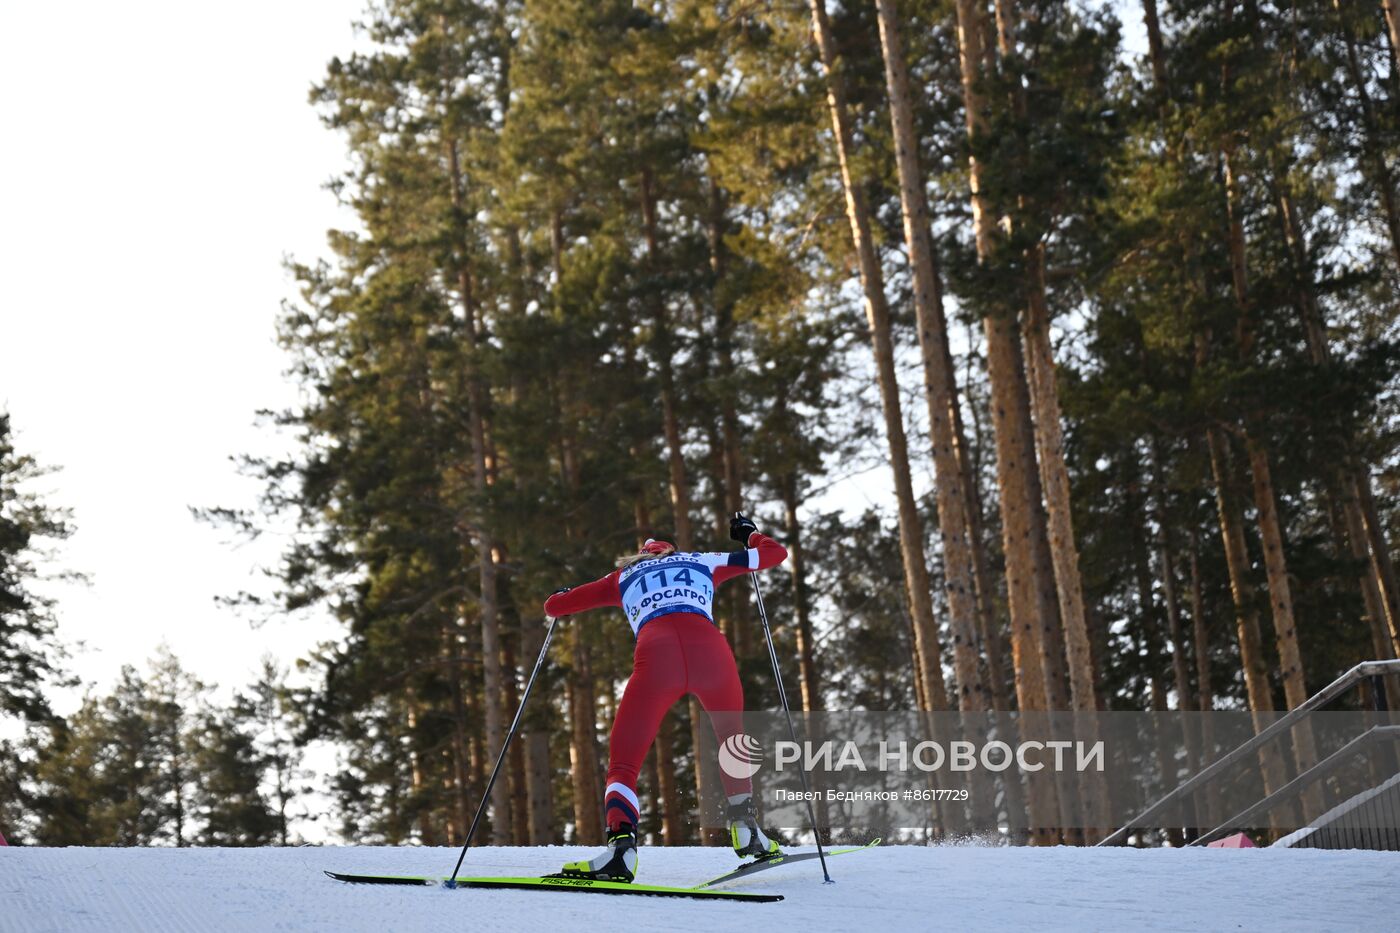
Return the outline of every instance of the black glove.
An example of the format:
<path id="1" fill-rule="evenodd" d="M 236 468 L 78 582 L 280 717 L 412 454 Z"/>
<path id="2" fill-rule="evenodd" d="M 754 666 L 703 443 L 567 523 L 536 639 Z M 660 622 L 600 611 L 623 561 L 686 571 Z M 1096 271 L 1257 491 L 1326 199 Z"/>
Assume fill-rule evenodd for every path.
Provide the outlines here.
<path id="1" fill-rule="evenodd" d="M 747 546 L 750 536 L 758 530 L 755 523 L 741 512 L 736 512 L 730 523 L 730 535 L 731 539 Z"/>

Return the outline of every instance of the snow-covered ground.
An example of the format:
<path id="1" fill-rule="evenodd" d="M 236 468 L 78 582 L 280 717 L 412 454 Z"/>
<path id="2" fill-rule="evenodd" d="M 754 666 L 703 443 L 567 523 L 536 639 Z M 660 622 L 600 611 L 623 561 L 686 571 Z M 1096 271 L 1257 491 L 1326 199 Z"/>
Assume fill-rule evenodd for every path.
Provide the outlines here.
<path id="1" fill-rule="evenodd" d="M 835 885 L 823 886 L 815 861 L 779 868 L 733 885 L 733 889 L 771 891 L 787 896 L 781 903 L 696 902 L 667 898 L 617 897 L 550 891 L 530 892 L 345 885 L 326 878 L 321 871 L 445 875 L 455 860 L 456 850 L 414 848 L 186 849 L 0 848 L 0 932 L 55 931 L 319 930 L 334 931 L 590 930 L 784 930 L 793 933 L 846 931 L 1075 929 L 1294 930 L 1400 929 L 1400 853 L 1263 850 L 1018 849 L 963 847 L 888 847 L 831 861 Z M 723 849 L 645 848 L 639 880 L 654 884 L 693 884 L 733 867 L 734 857 Z M 551 872 L 579 849 L 482 849 L 470 851 L 462 875 L 518 875 Z"/>

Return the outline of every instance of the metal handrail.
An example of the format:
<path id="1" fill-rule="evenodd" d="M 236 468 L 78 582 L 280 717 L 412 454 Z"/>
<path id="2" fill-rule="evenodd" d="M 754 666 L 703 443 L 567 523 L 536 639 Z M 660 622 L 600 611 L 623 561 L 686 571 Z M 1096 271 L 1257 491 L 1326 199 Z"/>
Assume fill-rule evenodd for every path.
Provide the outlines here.
<path id="1" fill-rule="evenodd" d="M 1099 846 L 1123 844 L 1134 828 L 1153 825 L 1149 821 L 1167 808 L 1210 778 L 1223 771 L 1257 749 L 1266 742 L 1285 731 L 1309 713 L 1330 702 L 1364 678 L 1388 674 L 1400 674 L 1400 659 L 1362 662 L 1342 675 L 1326 687 L 1233 750 L 1185 781 L 1123 826 L 1095 844 Z"/>
<path id="2" fill-rule="evenodd" d="M 1299 796 L 1306 787 L 1328 776 L 1342 767 L 1351 757 L 1370 745 L 1384 739 L 1400 742 L 1400 726 L 1374 726 L 1342 747 L 1337 751 L 1262 800 L 1191 842 L 1188 846 L 1201 846 L 1229 834 L 1229 830 L 1251 826 L 1254 818 L 1269 811 L 1284 801 Z"/>

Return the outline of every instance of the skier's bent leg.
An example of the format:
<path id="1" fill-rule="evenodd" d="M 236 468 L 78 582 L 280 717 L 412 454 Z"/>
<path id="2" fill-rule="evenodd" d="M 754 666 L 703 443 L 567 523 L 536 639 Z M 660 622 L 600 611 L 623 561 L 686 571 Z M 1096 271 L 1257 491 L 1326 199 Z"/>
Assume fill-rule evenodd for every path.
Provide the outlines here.
<path id="1" fill-rule="evenodd" d="M 663 717 L 684 693 L 684 665 L 676 638 L 662 626 L 647 626 L 643 631 L 636 648 L 633 671 L 624 690 L 609 741 L 609 759 L 604 804 L 607 827 L 610 832 L 627 822 L 635 827 L 639 822 L 639 803 L 636 792 L 639 774 L 647 753 L 653 743 Z"/>
<path id="2" fill-rule="evenodd" d="M 730 739 L 743 733 L 743 692 L 732 651 L 723 634 L 711 625 L 687 633 L 686 656 L 690 688 L 707 712 L 718 743 L 723 747 Z M 758 825 L 756 807 L 753 799 L 751 777 L 747 772 L 733 773 L 721 766 L 720 771 L 727 799 L 729 828 L 732 847 L 739 856 L 772 857 L 780 853 L 778 844 L 766 836 Z M 732 760 L 732 756 L 723 756 L 720 761 Z"/>
<path id="3" fill-rule="evenodd" d="M 633 881 L 637 866 L 637 832 L 640 810 L 636 789 L 639 772 L 664 716 L 684 691 L 684 665 L 676 638 L 661 626 L 649 626 L 644 629 L 636 647 L 633 672 L 624 691 L 610 737 L 609 758 L 604 804 L 608 844 L 603 852 L 591 859 L 565 864 L 564 874 L 614 881 Z"/>

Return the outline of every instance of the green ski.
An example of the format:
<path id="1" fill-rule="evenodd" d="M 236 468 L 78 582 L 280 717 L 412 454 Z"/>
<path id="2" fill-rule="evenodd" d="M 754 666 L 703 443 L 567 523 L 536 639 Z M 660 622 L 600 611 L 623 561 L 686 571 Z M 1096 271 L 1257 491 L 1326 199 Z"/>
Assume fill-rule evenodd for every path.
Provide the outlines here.
<path id="1" fill-rule="evenodd" d="M 697 886 L 698 889 L 703 889 L 749 876 L 756 873 L 781 866 L 819 858 L 817 851 L 793 854 L 784 854 L 774 857 L 752 861 L 735 870 L 705 882 Z M 881 839 L 878 838 L 862 846 L 830 850 L 824 852 L 827 857 L 865 851 L 880 845 Z"/>
<path id="2" fill-rule="evenodd" d="M 392 876 L 354 875 L 325 871 L 325 874 L 335 880 L 350 883 L 386 885 L 410 885 L 429 886 L 441 884 L 445 879 L 432 878 L 419 876 Z"/>
<path id="3" fill-rule="evenodd" d="M 760 902 L 774 902 L 784 900 L 782 895 L 741 892 L 710 891 L 696 888 L 644 885 L 577 878 L 542 877 L 458 877 L 452 886 L 458 888 L 487 888 L 529 890 L 548 890 L 589 893 L 687 898 L 691 899 Z M 445 885 L 447 879 L 416 876 L 379 876 L 342 874 L 326 871 L 328 877 L 350 883 L 390 885 L 411 885 L 430 886 Z"/>

